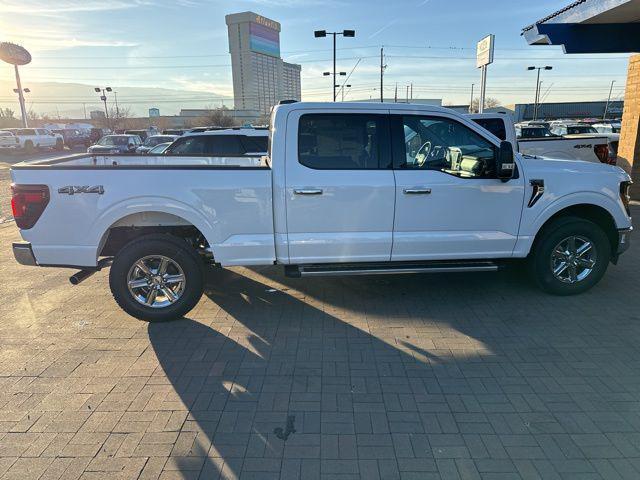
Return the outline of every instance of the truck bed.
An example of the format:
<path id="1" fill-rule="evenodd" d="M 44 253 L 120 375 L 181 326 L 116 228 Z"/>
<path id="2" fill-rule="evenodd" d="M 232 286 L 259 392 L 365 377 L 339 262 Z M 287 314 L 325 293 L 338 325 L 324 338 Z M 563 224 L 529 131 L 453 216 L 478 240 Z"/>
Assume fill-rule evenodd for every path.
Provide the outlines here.
<path id="1" fill-rule="evenodd" d="M 268 168 L 266 157 L 252 156 L 216 157 L 202 155 L 156 155 L 91 154 L 85 153 L 29 162 L 23 162 L 13 165 L 12 169 L 25 169 L 45 167 L 58 169 L 99 168 L 118 168 L 127 167 L 142 168 L 149 167 L 153 168 L 188 167 L 206 167 L 259 168 Z"/>
<path id="2" fill-rule="evenodd" d="M 215 261 L 223 265 L 271 264 L 275 258 L 273 222 L 271 169 L 264 157 L 245 157 L 99 155 L 81 154 L 58 158 L 17 164 L 11 168 L 12 182 L 21 185 L 47 185 L 49 201 L 40 218 L 32 228 L 21 231 L 23 238 L 31 243 L 37 262 L 42 265 L 95 266 L 111 228 L 165 227 L 192 225 L 200 231 L 216 254 Z"/>

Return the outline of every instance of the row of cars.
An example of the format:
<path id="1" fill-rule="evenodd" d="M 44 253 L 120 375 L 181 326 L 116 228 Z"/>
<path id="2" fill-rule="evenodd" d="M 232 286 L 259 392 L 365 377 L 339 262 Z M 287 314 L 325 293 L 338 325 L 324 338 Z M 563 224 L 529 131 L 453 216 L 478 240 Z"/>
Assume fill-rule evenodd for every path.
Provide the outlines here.
<path id="1" fill-rule="evenodd" d="M 9 128 L 0 130 L 0 150 L 9 151 L 15 151 L 19 150 L 27 152 L 42 149 L 53 149 L 61 151 L 66 147 L 72 149 L 83 146 L 88 147 L 97 141 L 104 135 L 105 131 L 100 128 L 93 128 L 90 130 L 68 129 L 56 129 L 52 130 L 43 128 Z"/>
<path id="2" fill-rule="evenodd" d="M 202 127 L 185 132 L 181 135 L 166 133 L 148 136 L 143 140 L 139 134 L 128 133 L 105 135 L 94 145 L 88 148 L 87 152 L 93 154 L 129 154 L 134 153 L 144 155 L 197 155 L 223 157 L 230 156 L 257 156 L 266 154 L 267 150 L 269 131 L 265 128 L 242 127 L 236 128 Z"/>

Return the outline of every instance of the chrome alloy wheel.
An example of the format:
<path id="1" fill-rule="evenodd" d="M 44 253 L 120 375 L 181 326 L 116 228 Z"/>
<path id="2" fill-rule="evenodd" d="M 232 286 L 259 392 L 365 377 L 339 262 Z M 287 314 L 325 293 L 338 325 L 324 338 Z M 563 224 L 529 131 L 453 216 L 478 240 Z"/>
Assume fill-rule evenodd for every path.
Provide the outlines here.
<path id="1" fill-rule="evenodd" d="M 550 267 L 555 277 L 563 283 L 574 284 L 582 281 L 590 275 L 595 267 L 597 259 L 597 253 L 593 242 L 587 238 L 582 236 L 571 236 L 560 241 L 552 251 Z"/>
<path id="2" fill-rule="evenodd" d="M 180 265 L 170 258 L 162 255 L 150 255 L 142 258 L 135 262 L 130 269 L 127 276 L 127 281 L 129 292 L 140 304 L 153 308 L 163 308 L 173 304 L 184 294 L 186 283 L 185 275 Z"/>

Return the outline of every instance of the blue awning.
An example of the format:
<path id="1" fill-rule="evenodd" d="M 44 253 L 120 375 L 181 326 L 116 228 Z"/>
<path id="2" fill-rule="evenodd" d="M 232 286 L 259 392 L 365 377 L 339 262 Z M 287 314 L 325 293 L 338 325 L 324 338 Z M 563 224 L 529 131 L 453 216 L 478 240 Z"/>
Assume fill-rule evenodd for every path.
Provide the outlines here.
<path id="1" fill-rule="evenodd" d="M 566 53 L 619 53 L 640 52 L 640 0 L 579 0 L 523 29 L 522 34 L 530 45 L 562 45 Z"/>

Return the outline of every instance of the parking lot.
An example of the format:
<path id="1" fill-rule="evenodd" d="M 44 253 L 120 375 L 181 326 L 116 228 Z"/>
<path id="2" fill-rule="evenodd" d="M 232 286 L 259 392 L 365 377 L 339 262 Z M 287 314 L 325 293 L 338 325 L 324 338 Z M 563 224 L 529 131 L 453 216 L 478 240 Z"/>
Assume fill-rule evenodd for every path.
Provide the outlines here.
<path id="1" fill-rule="evenodd" d="M 69 270 L 27 268 L 14 263 L 9 245 L 20 237 L 14 223 L 0 224 L 0 285 L 0 479 L 140 478 L 369 479 L 636 479 L 640 477 L 640 297 L 638 289 L 640 250 L 636 243 L 595 289 L 577 297 L 551 297 L 532 288 L 518 269 L 492 274 L 425 275 L 291 280 L 274 268 L 217 270 L 209 273 L 207 294 L 185 320 L 152 325 L 130 318 L 119 309 L 109 294 L 106 271 L 73 288 L 68 282 Z"/>

